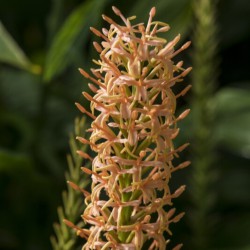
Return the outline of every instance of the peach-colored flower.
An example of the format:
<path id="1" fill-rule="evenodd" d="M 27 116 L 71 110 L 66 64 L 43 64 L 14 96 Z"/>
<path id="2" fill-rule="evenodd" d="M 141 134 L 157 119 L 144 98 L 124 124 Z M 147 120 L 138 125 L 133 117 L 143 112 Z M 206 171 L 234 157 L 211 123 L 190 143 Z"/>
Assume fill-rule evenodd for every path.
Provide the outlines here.
<path id="1" fill-rule="evenodd" d="M 158 36 L 159 33 L 168 31 L 169 25 L 162 22 L 152 21 L 156 10 L 152 7 L 146 27 L 142 23 L 133 25 L 132 21 L 135 17 L 125 18 L 117 8 L 113 7 L 113 12 L 122 19 L 125 25 L 120 25 L 108 17 L 103 15 L 103 19 L 110 24 L 109 30 L 104 29 L 100 32 L 92 27 L 91 30 L 104 41 L 99 44 L 95 42 L 94 46 L 100 54 L 100 59 L 94 61 L 98 65 L 98 69 L 92 69 L 93 77 L 80 68 L 80 71 L 84 77 L 91 80 L 89 87 L 94 92 L 93 96 L 85 92 L 83 94 L 91 103 L 91 113 L 80 105 L 76 104 L 79 109 L 93 119 L 90 131 L 91 133 L 89 140 L 79 137 L 77 138 L 83 143 L 87 143 L 96 154 L 94 159 L 83 152 L 79 152 L 83 157 L 92 161 L 92 170 L 83 168 L 84 172 L 92 175 L 92 194 L 82 190 L 87 206 L 81 218 L 91 227 L 87 230 L 74 227 L 80 236 L 87 237 L 87 241 L 82 249 L 141 249 L 145 244 L 149 244 L 149 249 L 166 249 L 167 242 L 163 235 L 164 231 L 172 235 L 168 224 L 177 222 L 183 215 L 182 213 L 174 217 L 175 209 L 166 207 L 172 206 L 172 199 L 177 197 L 185 190 L 183 185 L 172 194 L 168 185 L 172 172 L 187 166 L 191 163 L 187 161 L 174 168 L 172 161 L 188 144 L 175 149 L 173 139 L 180 133 L 176 123 L 189 113 L 188 109 L 176 118 L 175 114 L 176 106 L 176 99 L 186 93 L 190 87 L 190 85 L 178 94 L 173 93 L 172 87 L 182 81 L 191 68 L 184 69 L 181 62 L 174 64 L 173 57 L 189 46 L 190 41 L 175 51 L 175 47 L 180 39 L 179 35 L 169 42 Z M 180 244 L 174 249 L 180 249 Z"/>

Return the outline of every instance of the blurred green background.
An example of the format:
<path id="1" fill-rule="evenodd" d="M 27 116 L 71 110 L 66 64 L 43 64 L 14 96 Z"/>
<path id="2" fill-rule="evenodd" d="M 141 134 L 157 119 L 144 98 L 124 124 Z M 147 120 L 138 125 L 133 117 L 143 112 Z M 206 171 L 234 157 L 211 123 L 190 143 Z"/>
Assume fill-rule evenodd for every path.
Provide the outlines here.
<path id="1" fill-rule="evenodd" d="M 193 0 L 157 0 L 153 1 L 137 0 L 118 1 L 114 0 L 34 0 L 1 0 L 0 5 L 0 176 L 0 249 L 7 250 L 38 250 L 51 249 L 49 237 L 53 232 L 52 223 L 57 220 L 57 208 L 61 203 L 61 192 L 66 187 L 64 173 L 67 168 L 66 155 L 69 151 L 68 141 L 69 133 L 74 129 L 74 118 L 80 115 L 73 103 L 77 101 L 86 104 L 80 93 L 87 90 L 86 82 L 76 69 L 81 67 L 87 70 L 93 66 L 91 59 L 98 57 L 92 46 L 93 41 L 98 39 L 90 32 L 89 27 L 93 26 L 99 29 L 106 25 L 100 17 L 104 13 L 120 21 L 112 12 L 111 6 L 116 5 L 126 16 L 137 15 L 139 21 L 146 21 L 151 7 L 155 5 L 158 11 L 155 19 L 169 23 L 172 29 L 167 35 L 168 40 L 178 33 L 182 33 L 182 42 L 193 38 L 196 25 L 193 8 Z M 210 130 L 212 147 L 203 153 L 206 159 L 212 158 L 211 169 L 215 177 L 202 183 L 208 183 L 209 195 L 205 192 L 200 197 L 200 203 L 204 203 L 212 196 L 211 203 L 204 216 L 213 223 L 207 225 L 209 246 L 195 248 L 196 232 L 192 229 L 194 205 L 191 191 L 186 192 L 176 203 L 177 209 L 188 212 L 184 220 L 171 228 L 174 233 L 174 241 L 184 243 L 184 249 L 209 249 L 245 250 L 250 249 L 250 72 L 249 68 L 250 48 L 250 5 L 248 0 L 219 0 L 216 9 L 216 22 L 218 27 L 214 42 L 218 45 L 216 59 L 210 66 L 215 69 L 216 84 L 207 103 L 213 107 L 213 120 L 207 129 Z M 196 170 L 191 167 L 178 173 L 176 183 L 187 183 L 191 190 L 195 190 L 192 180 Z M 183 132 L 180 141 L 192 140 L 192 114 L 189 119 L 181 124 Z M 193 56 L 192 48 L 181 56 L 186 61 L 185 66 L 192 64 Z M 180 109 L 192 102 L 192 91 L 180 103 Z M 192 149 L 200 146 L 194 144 L 183 157 L 188 158 L 195 157 Z M 192 76 L 186 81 L 192 83 Z M 203 30 L 205 35 L 209 30 Z M 197 40 L 193 41 L 194 47 Z"/>

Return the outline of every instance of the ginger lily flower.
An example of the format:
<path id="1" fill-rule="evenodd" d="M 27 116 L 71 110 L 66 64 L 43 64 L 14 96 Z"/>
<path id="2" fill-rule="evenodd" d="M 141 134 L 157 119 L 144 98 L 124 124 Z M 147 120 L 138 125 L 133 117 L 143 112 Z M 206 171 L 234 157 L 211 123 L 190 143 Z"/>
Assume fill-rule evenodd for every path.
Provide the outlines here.
<path id="1" fill-rule="evenodd" d="M 190 72 L 191 68 L 184 69 L 182 61 L 176 64 L 172 60 L 174 56 L 188 47 L 190 42 L 186 43 L 177 50 L 174 49 L 180 39 L 179 35 L 169 42 L 158 36 L 159 33 L 168 31 L 169 27 L 167 23 L 152 21 L 156 11 L 153 7 L 149 14 L 149 19 L 146 26 L 141 23 L 134 25 L 130 22 L 136 17 L 125 18 L 117 8 L 113 7 L 114 13 L 122 19 L 125 25 L 120 25 L 108 17 L 103 15 L 103 19 L 110 24 L 109 30 L 103 29 L 101 32 L 91 27 L 92 32 L 102 38 L 101 44 L 93 43 L 101 58 L 94 61 L 99 67 L 91 70 L 94 78 L 80 68 L 81 74 L 92 82 L 88 85 L 93 92 L 93 96 L 84 92 L 83 96 L 91 102 L 91 113 L 79 104 L 76 104 L 79 109 L 93 119 L 90 130 L 91 134 L 89 139 L 78 137 L 81 142 L 89 144 L 96 155 L 93 159 L 84 152 L 78 152 L 85 158 L 92 161 L 92 169 L 82 168 L 84 172 L 90 174 L 92 178 L 92 194 L 82 190 L 87 206 L 82 216 L 85 223 L 89 225 L 88 229 L 79 228 L 66 221 L 68 225 L 74 228 L 80 236 L 88 239 L 82 249 L 117 249 L 138 250 L 145 246 L 149 249 L 158 249 L 165 250 L 168 242 L 163 236 L 164 232 L 172 234 L 169 228 L 170 224 L 179 221 L 183 213 L 174 216 L 175 209 L 171 208 L 172 204 L 172 199 L 177 197 L 185 190 L 183 185 L 172 194 L 168 185 L 173 171 L 189 166 L 189 160 L 176 167 L 172 164 L 173 159 L 185 148 L 187 144 L 175 149 L 173 141 L 179 132 L 176 122 L 184 118 L 190 112 L 187 110 L 177 117 L 175 116 L 176 104 L 176 99 L 186 93 L 190 87 L 190 85 L 176 95 L 172 90 L 173 86 L 181 81 Z M 180 249 L 182 245 L 177 245 L 174 250 Z"/>

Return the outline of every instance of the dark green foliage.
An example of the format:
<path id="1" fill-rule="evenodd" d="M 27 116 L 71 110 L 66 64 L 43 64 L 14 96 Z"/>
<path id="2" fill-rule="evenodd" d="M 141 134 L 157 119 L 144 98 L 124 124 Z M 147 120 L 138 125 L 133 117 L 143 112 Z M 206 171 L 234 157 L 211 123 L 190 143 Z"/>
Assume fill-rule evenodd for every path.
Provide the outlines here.
<path id="1" fill-rule="evenodd" d="M 215 12 L 216 8 L 216 2 L 208 0 L 193 0 L 193 7 L 194 17 L 195 23 L 194 28 L 192 62 L 193 69 L 192 76 L 192 87 L 191 108 L 193 113 L 191 122 L 192 128 L 191 132 L 192 162 L 192 174 L 190 180 L 190 197 L 192 201 L 192 211 L 190 214 L 190 226 L 193 235 L 192 246 L 196 249 L 209 249 L 211 245 L 212 228 L 216 227 L 211 211 L 215 205 L 216 193 L 213 187 L 215 183 L 218 173 L 214 166 L 216 161 L 215 156 L 215 139 L 214 135 L 215 119 L 215 109 L 212 101 L 217 83 L 218 60 L 217 57 L 217 25 Z"/>
<path id="2" fill-rule="evenodd" d="M 2 23 L 0 21 L 0 38 L 1 36 L 0 43 L 0 48 L 1 52 L 0 61 L 14 65 L 23 69 L 28 69 L 31 65 L 30 61 L 28 59 L 23 52 L 9 34 L 6 30 Z"/>
<path id="3" fill-rule="evenodd" d="M 65 218 L 73 223 L 78 226 L 81 227 L 83 223 L 81 219 L 81 214 L 84 208 L 84 203 L 83 194 L 74 190 L 69 186 L 68 191 L 64 191 L 62 195 L 63 201 L 63 206 L 58 207 L 58 211 L 59 223 L 55 223 L 54 226 L 56 237 L 52 236 L 51 239 L 52 245 L 54 250 L 67 250 L 76 249 L 76 245 L 77 239 L 76 233 L 63 222 Z M 70 148 L 71 154 L 67 156 L 68 168 L 70 169 L 65 173 L 66 180 L 77 184 L 81 188 L 85 189 L 90 181 L 88 177 L 82 173 L 81 168 L 84 163 L 83 159 L 76 152 L 76 150 L 80 150 L 86 153 L 88 149 L 88 145 L 83 145 L 75 140 L 76 135 L 84 135 L 86 128 L 86 119 L 82 118 L 83 119 L 75 119 L 75 132 L 70 137 Z M 84 167 L 89 167 L 90 163 L 89 161 Z"/>
<path id="4" fill-rule="evenodd" d="M 89 32 L 89 27 L 93 26 L 99 29 L 106 25 L 100 17 L 102 13 L 112 16 L 111 6 L 116 5 L 126 16 L 135 15 L 142 21 L 146 20 L 152 2 L 139 0 L 118 1 L 112 0 L 75 1 L 57 0 L 50 1 L 10 0 L 0 2 L 0 16 L 2 22 L 0 28 L 0 202 L 0 249 L 13 250 L 51 249 L 49 238 L 53 233 L 52 223 L 57 220 L 57 208 L 61 203 L 61 191 L 66 189 L 64 173 L 67 168 L 66 155 L 69 151 L 68 134 L 74 130 L 73 120 L 79 113 L 73 104 L 81 98 L 81 92 L 87 89 L 87 82 L 77 73 L 77 68 L 82 67 L 88 71 L 93 65 L 88 63 L 97 56 L 92 45 L 92 40 L 100 40 Z M 204 210 L 198 209 L 205 220 L 217 224 L 211 228 L 209 241 L 210 249 L 233 249 L 237 250 L 250 249 L 249 230 L 250 218 L 249 187 L 250 123 L 249 115 L 250 105 L 249 96 L 250 76 L 248 67 L 250 54 L 249 45 L 250 40 L 249 25 L 249 0 L 219 0 L 217 7 L 217 21 L 219 28 L 208 49 L 202 54 L 191 55 L 192 60 L 197 60 L 198 70 L 218 79 L 216 87 L 211 88 L 209 82 L 200 90 L 194 87 L 193 94 L 205 90 L 209 92 L 209 101 L 205 93 L 199 104 L 211 107 L 210 113 L 199 112 L 194 108 L 189 118 L 180 123 L 183 142 L 193 137 L 193 133 L 199 133 L 205 129 L 209 141 L 192 145 L 191 153 L 194 147 L 202 157 L 213 148 L 216 158 L 208 153 L 206 161 L 196 160 L 200 164 L 211 164 L 207 159 L 212 159 L 212 165 L 217 174 L 217 179 L 213 179 L 213 174 L 203 175 L 201 185 L 206 184 L 210 175 L 208 191 L 202 191 L 192 182 L 191 173 L 195 167 L 196 162 L 184 172 L 183 178 L 177 176 L 176 185 L 190 181 L 187 189 L 191 191 L 191 185 L 205 197 L 200 200 Z M 156 0 L 157 14 L 156 19 L 169 23 L 171 27 L 168 39 L 179 33 L 182 33 L 182 41 L 192 37 L 194 27 L 197 23 L 192 17 L 192 0 Z M 187 215 L 185 220 L 173 230 L 175 241 L 184 243 L 184 249 L 192 249 L 196 239 L 189 229 L 195 220 L 187 220 L 194 211 L 187 192 L 176 206 L 181 211 L 186 210 Z M 217 54 L 221 64 L 210 63 L 210 58 L 217 43 Z M 204 43 L 203 38 L 197 35 L 197 44 L 193 41 L 193 48 Z M 207 58 L 207 64 L 199 64 L 199 57 Z M 212 121 L 213 126 L 199 124 L 202 116 L 202 123 Z M 215 200 L 211 199 L 213 206 L 207 204 L 209 197 L 218 197 Z M 200 220 L 198 228 L 208 226 Z M 213 30 L 202 30 L 207 36 Z M 211 72 L 218 66 L 217 75 Z M 194 103 L 192 93 L 188 97 Z M 73 233 L 63 226 L 68 233 Z M 192 79 L 198 82 L 200 78 Z M 210 206 L 209 212 L 205 211 Z"/>

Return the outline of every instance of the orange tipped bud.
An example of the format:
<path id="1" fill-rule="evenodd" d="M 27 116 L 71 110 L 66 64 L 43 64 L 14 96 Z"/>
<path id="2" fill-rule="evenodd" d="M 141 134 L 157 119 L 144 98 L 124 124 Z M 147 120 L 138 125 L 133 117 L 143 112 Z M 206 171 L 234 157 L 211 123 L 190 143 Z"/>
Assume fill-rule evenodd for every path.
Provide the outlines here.
<path id="1" fill-rule="evenodd" d="M 81 74 L 86 78 L 89 78 L 89 74 L 85 71 L 82 69 L 80 68 L 78 69 Z"/>
<path id="2" fill-rule="evenodd" d="M 190 112 L 190 109 L 185 110 L 183 113 L 180 114 L 176 120 L 177 121 L 184 119 Z"/>

